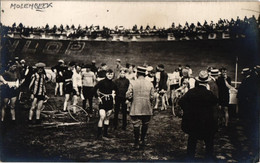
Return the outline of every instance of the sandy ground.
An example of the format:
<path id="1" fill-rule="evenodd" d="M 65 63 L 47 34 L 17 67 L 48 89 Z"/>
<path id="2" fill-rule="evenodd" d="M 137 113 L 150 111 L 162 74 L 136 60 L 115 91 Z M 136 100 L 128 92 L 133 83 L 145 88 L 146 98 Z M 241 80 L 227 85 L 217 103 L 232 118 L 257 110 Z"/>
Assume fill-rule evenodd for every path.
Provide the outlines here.
<path id="1" fill-rule="evenodd" d="M 28 125 L 27 119 L 28 113 L 28 108 L 24 108 L 20 107 L 17 111 L 17 123 L 13 125 L 7 123 L 1 124 L 1 160 L 4 161 L 100 161 L 104 160 L 123 161 L 142 161 L 146 160 L 157 161 L 186 161 L 186 148 L 188 135 L 183 132 L 180 127 L 181 122 L 181 118 L 173 117 L 170 109 L 162 111 L 156 110 L 150 122 L 147 138 L 147 144 L 145 148 L 141 150 L 133 150 L 133 128 L 131 124 L 130 117 L 128 117 L 128 124 L 126 132 L 121 129 L 121 114 L 119 117 L 119 128 L 114 131 L 112 123 L 109 128 L 109 134 L 113 137 L 108 140 L 95 140 L 96 137 L 98 117 L 93 117 L 89 123 L 81 125 L 63 126 L 46 125 L 46 123 L 55 122 L 60 124 L 60 122 L 74 122 L 67 114 L 63 114 L 60 118 L 55 118 L 51 119 L 47 117 L 43 118 L 42 125 Z M 253 161 L 256 150 L 251 148 L 253 141 L 248 139 L 246 132 L 240 120 L 233 116 L 230 121 L 230 127 L 226 128 L 220 128 L 215 137 L 214 147 L 215 151 L 216 161 L 230 162 Z M 204 161 L 204 143 L 199 141 L 197 147 L 197 153 L 196 155 L 197 161 Z M 54 101 L 57 108 L 61 108 L 63 97 L 51 97 Z"/>

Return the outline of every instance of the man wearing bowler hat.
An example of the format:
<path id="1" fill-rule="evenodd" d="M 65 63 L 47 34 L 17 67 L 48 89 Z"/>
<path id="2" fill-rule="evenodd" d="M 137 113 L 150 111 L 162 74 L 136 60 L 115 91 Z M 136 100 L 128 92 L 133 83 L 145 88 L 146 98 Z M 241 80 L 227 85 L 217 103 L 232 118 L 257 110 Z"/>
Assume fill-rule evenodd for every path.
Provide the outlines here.
<path id="1" fill-rule="evenodd" d="M 141 132 L 141 144 L 143 148 L 145 144 L 145 137 L 148 129 L 148 125 L 152 115 L 153 115 L 153 110 L 151 104 L 153 98 L 154 90 L 153 84 L 149 81 L 145 79 L 146 69 L 145 67 L 137 67 L 137 80 L 132 81 L 130 85 L 126 94 L 127 98 L 132 101 L 131 109 L 130 110 L 130 114 L 134 129 L 134 136 L 135 140 L 134 143 L 134 147 L 135 149 L 139 149 L 139 144 L 140 128 L 142 125 Z"/>
<path id="2" fill-rule="evenodd" d="M 213 158 L 213 147 L 214 135 L 217 130 L 217 116 L 216 112 L 217 98 L 212 92 L 207 89 L 208 81 L 210 80 L 207 71 L 201 71 L 198 77 L 195 78 L 198 83 L 196 87 L 191 89 L 180 99 L 179 104 L 183 110 L 182 126 L 182 130 L 189 135 L 188 139 L 187 152 L 188 158 L 192 160 L 195 156 L 195 152 L 196 148 L 197 140 L 204 140 L 206 147 L 206 158 Z"/>

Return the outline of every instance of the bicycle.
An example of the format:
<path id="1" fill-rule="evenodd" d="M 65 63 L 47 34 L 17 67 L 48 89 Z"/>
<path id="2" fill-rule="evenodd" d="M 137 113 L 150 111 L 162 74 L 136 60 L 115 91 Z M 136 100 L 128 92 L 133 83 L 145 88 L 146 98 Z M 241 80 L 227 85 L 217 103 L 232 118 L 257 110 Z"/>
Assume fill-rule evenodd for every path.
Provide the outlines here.
<path id="1" fill-rule="evenodd" d="M 70 117 L 70 118 L 77 122 L 86 123 L 90 121 L 90 117 L 88 113 L 80 106 L 76 105 L 68 105 L 67 109 L 68 111 L 67 113 L 62 112 L 54 108 L 58 108 L 56 104 L 55 105 L 55 101 L 53 102 L 52 102 L 48 99 L 51 99 L 48 97 L 44 102 L 43 108 L 41 112 L 42 113 L 49 114 L 49 117 L 56 118 L 57 118 L 61 115 L 63 115 L 63 119 L 65 114 L 66 115 L 68 112 L 68 114 Z"/>

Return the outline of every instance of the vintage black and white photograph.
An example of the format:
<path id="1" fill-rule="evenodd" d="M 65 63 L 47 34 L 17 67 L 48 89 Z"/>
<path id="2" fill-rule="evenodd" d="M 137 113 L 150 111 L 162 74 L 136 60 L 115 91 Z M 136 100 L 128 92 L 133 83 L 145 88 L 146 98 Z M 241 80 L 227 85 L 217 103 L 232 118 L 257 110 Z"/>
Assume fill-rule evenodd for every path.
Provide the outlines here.
<path id="1" fill-rule="evenodd" d="M 145 162 L 259 162 L 260 54 L 259 44 L 260 32 L 260 1 L 215 1 L 167 0 L 163 1 L 81 0 L 38 1 L 34 0 L 1 0 L 0 5 L 1 11 L 0 30 L 1 34 L 0 87 L 0 162 L 100 162 L 107 161 L 120 162 L 124 161 Z"/>

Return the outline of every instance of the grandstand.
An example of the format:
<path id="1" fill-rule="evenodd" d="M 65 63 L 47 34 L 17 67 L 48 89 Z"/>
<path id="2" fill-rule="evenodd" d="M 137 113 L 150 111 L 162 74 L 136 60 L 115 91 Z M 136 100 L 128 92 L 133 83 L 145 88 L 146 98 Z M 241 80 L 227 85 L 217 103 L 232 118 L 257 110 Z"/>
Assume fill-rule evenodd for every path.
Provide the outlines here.
<path id="1" fill-rule="evenodd" d="M 186 22 L 184 26 L 180 25 L 180 24 L 176 26 L 174 22 L 170 28 L 157 28 L 156 26 L 150 27 L 148 24 L 144 29 L 143 25 L 138 28 L 135 24 L 132 29 L 126 29 L 122 26 L 117 26 L 113 29 L 108 28 L 104 26 L 100 27 L 99 25 L 95 26 L 94 25 L 83 27 L 80 26 L 76 27 L 73 24 L 70 28 L 67 24 L 65 28 L 62 24 L 58 27 L 55 25 L 51 28 L 47 23 L 45 27 L 27 27 L 21 23 L 18 26 L 15 22 L 11 27 L 0 24 L 1 31 L 2 36 L 8 36 L 14 38 L 46 39 L 56 39 L 63 40 L 69 39 L 84 40 L 107 41 L 162 41 L 166 40 L 170 41 L 181 40 L 189 40 L 212 39 L 244 38 L 253 34 L 251 33 L 257 33 L 259 30 L 259 23 L 260 15 L 256 21 L 255 15 L 249 18 L 245 17 L 242 21 L 238 16 L 236 20 L 219 19 L 219 21 L 215 23 L 212 20 L 209 24 L 206 20 L 204 23 L 197 22 L 197 24 L 191 23 Z"/>
<path id="2" fill-rule="evenodd" d="M 10 58 L 17 56 L 26 60 L 28 64 L 33 64 L 39 61 L 47 62 L 47 66 L 53 66 L 58 59 L 64 59 L 65 62 L 74 61 L 81 63 L 87 63 L 94 59 L 97 61 L 97 65 L 105 61 L 108 65 L 113 65 L 116 58 L 121 58 L 123 64 L 130 63 L 137 65 L 141 65 L 145 62 L 155 67 L 160 62 L 164 64 L 167 72 L 172 72 L 180 64 L 190 64 L 193 69 L 195 74 L 209 66 L 215 67 L 226 66 L 234 80 L 236 56 L 239 58 L 238 67 L 239 72 L 244 66 L 252 66 L 260 63 L 257 39 L 259 39 L 259 20 L 254 17 L 249 18 L 245 17 L 243 20 L 239 19 L 224 20 L 220 19 L 217 23 L 209 23 L 205 22 L 202 26 L 198 21 L 197 25 L 186 23 L 184 26 L 172 24 L 171 28 L 165 29 L 158 29 L 155 27 L 138 28 L 135 24 L 132 29 L 126 29 L 120 26 L 113 29 L 109 29 L 105 27 L 101 28 L 97 26 L 83 27 L 74 28 L 75 26 L 70 27 L 61 25 L 59 28 L 55 27 L 51 28 L 47 25 L 43 28 L 35 28 L 37 27 L 28 28 L 21 24 L 17 25 L 15 24 L 11 27 L 1 25 L 2 39 L 2 43 L 3 47 L 8 49 L 2 58 L 2 65 Z M 74 30 L 74 34 L 70 33 Z"/>

